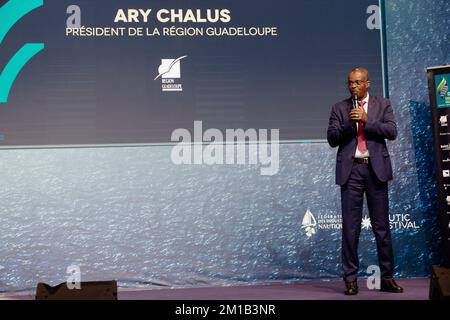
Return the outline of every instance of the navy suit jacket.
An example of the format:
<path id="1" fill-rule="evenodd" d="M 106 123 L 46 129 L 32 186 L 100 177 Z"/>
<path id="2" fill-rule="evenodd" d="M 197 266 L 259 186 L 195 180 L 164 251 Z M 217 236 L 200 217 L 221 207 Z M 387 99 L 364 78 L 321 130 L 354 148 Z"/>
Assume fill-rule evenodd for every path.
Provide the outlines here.
<path id="1" fill-rule="evenodd" d="M 384 98 L 370 95 L 368 107 L 368 120 L 364 128 L 364 133 L 372 167 L 378 179 L 384 182 L 392 179 L 392 167 L 385 139 L 394 140 L 397 135 L 397 128 L 393 111 L 389 100 Z M 330 116 L 327 137 L 328 142 L 331 147 L 338 147 L 336 162 L 336 183 L 343 186 L 349 178 L 357 145 L 357 135 L 356 126 L 351 126 L 349 114 L 352 108 L 352 99 L 349 98 L 333 105 Z"/>

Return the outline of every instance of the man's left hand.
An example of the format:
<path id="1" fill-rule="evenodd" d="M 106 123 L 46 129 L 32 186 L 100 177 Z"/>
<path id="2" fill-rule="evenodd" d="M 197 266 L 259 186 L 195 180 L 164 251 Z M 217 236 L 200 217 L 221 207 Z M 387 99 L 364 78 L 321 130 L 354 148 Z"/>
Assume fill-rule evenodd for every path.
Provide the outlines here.
<path id="1" fill-rule="evenodd" d="M 368 119 L 367 114 L 364 110 L 363 108 L 357 107 L 359 108 L 354 108 L 350 113 L 350 119 L 353 121 L 359 122 L 366 123 Z"/>

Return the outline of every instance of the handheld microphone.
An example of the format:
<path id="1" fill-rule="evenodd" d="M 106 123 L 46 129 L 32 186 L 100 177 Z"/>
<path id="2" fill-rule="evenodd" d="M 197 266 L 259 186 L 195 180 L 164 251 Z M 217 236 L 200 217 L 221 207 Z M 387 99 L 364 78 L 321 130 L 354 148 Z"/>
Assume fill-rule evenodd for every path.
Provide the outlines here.
<path id="1" fill-rule="evenodd" d="M 357 96 L 356 94 L 353 98 L 353 108 L 357 108 L 358 106 L 358 102 L 357 104 L 358 100 Z"/>

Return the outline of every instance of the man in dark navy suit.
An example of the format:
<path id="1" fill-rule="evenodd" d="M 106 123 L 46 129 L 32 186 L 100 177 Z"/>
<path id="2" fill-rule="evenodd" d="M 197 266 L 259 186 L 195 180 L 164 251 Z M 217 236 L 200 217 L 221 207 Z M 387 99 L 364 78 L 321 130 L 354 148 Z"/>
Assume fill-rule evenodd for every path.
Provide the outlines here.
<path id="1" fill-rule="evenodd" d="M 342 226 L 342 260 L 346 295 L 354 295 L 358 293 L 357 276 L 359 265 L 359 261 L 357 252 L 362 219 L 363 197 L 365 193 L 372 227 L 375 234 L 379 264 L 381 275 L 381 291 L 394 292 L 403 292 L 402 288 L 397 284 L 393 278 L 394 263 L 389 218 L 388 187 L 388 181 L 392 179 L 392 170 L 390 158 L 386 145 L 386 139 L 393 140 L 397 137 L 397 129 L 393 110 L 388 99 L 369 95 L 370 80 L 368 70 L 362 67 L 352 69 L 348 76 L 348 88 L 352 98 L 337 103 L 332 107 L 327 134 L 327 140 L 331 147 L 338 147 L 336 167 L 336 183 L 341 186 Z"/>

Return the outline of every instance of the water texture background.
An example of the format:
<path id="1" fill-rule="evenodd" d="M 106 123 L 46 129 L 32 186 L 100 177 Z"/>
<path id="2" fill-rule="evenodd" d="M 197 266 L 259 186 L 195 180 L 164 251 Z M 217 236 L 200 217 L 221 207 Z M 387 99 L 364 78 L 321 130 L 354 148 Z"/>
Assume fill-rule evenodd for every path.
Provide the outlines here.
<path id="1" fill-rule="evenodd" d="M 170 159 L 171 146 L 127 147 L 113 148 L 6 150 L 0 151 L 0 292 L 33 289 L 38 281 L 55 285 L 67 279 L 66 268 L 73 263 L 80 267 L 83 280 L 118 280 L 120 286 L 169 286 L 218 285 L 340 277 L 340 229 L 324 229 L 317 226 L 314 235 L 308 237 L 301 224 L 308 208 L 316 219 L 328 217 L 335 220 L 340 214 L 339 188 L 334 184 L 335 150 L 324 144 L 294 144 L 280 145 L 280 172 L 274 176 L 261 176 L 259 165 L 205 165 L 175 166 Z M 449 63 L 450 8 L 445 0 L 431 1 L 386 0 L 387 44 L 390 96 L 399 127 L 398 140 L 388 143 L 394 170 L 394 180 L 390 184 L 391 218 L 410 221 L 409 228 L 393 228 L 396 263 L 395 276 L 404 277 L 428 276 L 433 263 L 437 262 L 439 237 L 436 220 L 436 191 L 430 115 L 425 67 Z M 363 228 L 360 242 L 361 276 L 365 275 L 366 267 L 377 262 L 374 238 L 370 229 Z"/>

